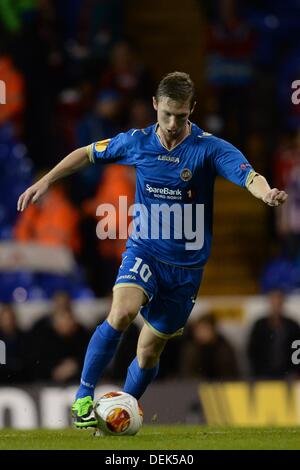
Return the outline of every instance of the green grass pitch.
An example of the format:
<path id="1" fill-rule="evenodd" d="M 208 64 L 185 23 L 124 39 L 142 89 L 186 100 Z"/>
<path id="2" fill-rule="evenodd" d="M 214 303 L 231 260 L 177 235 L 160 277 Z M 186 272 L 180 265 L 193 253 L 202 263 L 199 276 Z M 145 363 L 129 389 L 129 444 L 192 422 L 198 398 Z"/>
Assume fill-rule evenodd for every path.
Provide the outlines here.
<path id="1" fill-rule="evenodd" d="M 277 428 L 272 427 L 250 428 L 213 427 L 190 425 L 173 425 L 169 426 L 157 425 L 149 426 L 145 425 L 136 436 L 110 437 L 93 437 L 93 430 L 75 430 L 71 429 L 59 430 L 39 430 L 27 431 L 7 429 L 0 430 L 0 450 L 32 449 L 37 450 L 55 449 L 76 450 L 94 449 L 111 450 L 196 450 L 238 449 L 281 450 L 300 449 L 300 427 L 288 428 Z"/>

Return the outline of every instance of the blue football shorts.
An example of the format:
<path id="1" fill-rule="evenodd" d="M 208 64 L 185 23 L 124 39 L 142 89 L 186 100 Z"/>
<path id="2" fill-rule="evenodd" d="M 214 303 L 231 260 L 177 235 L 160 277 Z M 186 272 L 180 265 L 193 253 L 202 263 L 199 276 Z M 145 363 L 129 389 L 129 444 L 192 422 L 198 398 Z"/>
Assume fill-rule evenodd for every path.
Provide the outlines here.
<path id="1" fill-rule="evenodd" d="M 188 268 L 171 265 L 158 260 L 139 248 L 130 247 L 122 254 L 122 263 L 119 270 L 113 290 L 125 286 L 134 286 L 140 288 L 145 294 L 148 300 L 141 308 L 140 312 L 145 322 L 152 330 L 156 335 L 165 339 L 182 334 L 185 325 L 194 305 L 203 274 L 203 268 Z"/>

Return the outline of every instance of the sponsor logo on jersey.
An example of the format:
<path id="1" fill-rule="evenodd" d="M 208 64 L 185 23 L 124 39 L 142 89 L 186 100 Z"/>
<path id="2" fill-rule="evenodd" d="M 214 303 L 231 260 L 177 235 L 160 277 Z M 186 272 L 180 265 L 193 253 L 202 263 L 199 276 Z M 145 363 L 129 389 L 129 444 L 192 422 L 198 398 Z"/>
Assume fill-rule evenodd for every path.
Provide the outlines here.
<path id="1" fill-rule="evenodd" d="M 110 139 L 106 139 L 106 140 L 99 141 L 95 143 L 95 149 L 97 152 L 101 152 L 105 150 L 109 143 Z"/>
<path id="2" fill-rule="evenodd" d="M 183 181 L 187 182 L 187 181 L 191 180 L 191 179 L 193 175 L 192 176 L 192 171 L 190 169 L 186 168 L 182 170 L 180 176 Z"/>
<path id="3" fill-rule="evenodd" d="M 146 183 L 145 187 L 146 193 L 147 193 L 149 197 L 162 199 L 175 200 L 182 200 L 183 198 L 183 190 L 178 188 L 171 188 L 166 186 L 162 186 L 157 184 L 150 183 Z"/>
<path id="4" fill-rule="evenodd" d="M 166 161 L 174 163 L 179 163 L 180 160 L 179 157 L 174 157 L 166 155 L 160 155 L 156 158 L 161 161 Z"/>
<path id="5" fill-rule="evenodd" d="M 131 275 L 127 274 L 129 275 L 124 275 L 118 276 L 117 281 L 122 280 L 120 279 L 136 280 L 136 276 L 132 275 Z"/>

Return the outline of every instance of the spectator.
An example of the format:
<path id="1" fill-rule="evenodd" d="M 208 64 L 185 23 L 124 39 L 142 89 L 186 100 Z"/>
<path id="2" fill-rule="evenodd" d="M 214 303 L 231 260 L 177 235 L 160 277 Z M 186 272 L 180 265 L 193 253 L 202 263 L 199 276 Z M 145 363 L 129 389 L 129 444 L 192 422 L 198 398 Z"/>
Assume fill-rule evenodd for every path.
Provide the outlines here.
<path id="1" fill-rule="evenodd" d="M 300 167 L 300 128 L 295 131 L 289 132 L 282 136 L 280 145 L 274 157 L 274 178 L 276 184 L 283 188 L 287 188 L 289 185 L 290 177 L 293 170 Z"/>
<path id="2" fill-rule="evenodd" d="M 34 242 L 47 245 L 66 246 L 78 254 L 80 247 L 80 240 L 78 231 L 79 215 L 78 211 L 72 205 L 67 198 L 63 185 L 59 184 L 49 189 L 48 193 L 44 197 L 41 202 L 30 206 L 27 211 L 23 212 L 18 219 L 15 229 L 15 236 L 16 240 L 21 241 Z"/>
<path id="3" fill-rule="evenodd" d="M 224 136 L 232 138 L 236 144 L 244 146 L 249 126 L 249 119 L 251 115 L 251 88 L 254 78 L 254 68 L 253 59 L 255 42 L 253 33 L 247 23 L 239 16 L 235 0 L 220 0 L 219 5 L 219 17 L 217 21 L 212 22 L 208 30 L 207 41 L 207 80 L 214 103 L 213 107 L 215 112 L 214 121 L 218 123 L 216 131 L 221 127 Z M 212 122 L 212 116 L 207 118 Z M 221 117 L 221 123 L 218 122 Z"/>
<path id="4" fill-rule="evenodd" d="M 195 377 L 207 380 L 229 380 L 238 378 L 239 372 L 234 350 L 230 344 L 218 330 L 215 317 L 209 313 L 191 322 L 189 330 L 190 340 L 182 347 L 183 351 L 181 357 L 181 365 L 180 367 L 182 376 L 189 377 Z"/>
<path id="5" fill-rule="evenodd" d="M 96 99 L 93 111 L 89 113 L 79 122 L 78 129 L 78 146 L 84 146 L 90 143 L 109 138 L 114 136 L 121 130 L 117 124 L 120 117 L 120 96 L 118 92 L 112 89 L 106 89 L 99 93 Z"/>
<path id="6" fill-rule="evenodd" d="M 127 196 L 127 209 L 134 201 L 135 179 L 135 173 L 133 169 L 122 165 L 111 165 L 104 169 L 102 178 L 95 197 L 85 202 L 83 208 L 85 213 L 95 219 L 98 205 L 103 204 L 111 204 L 115 209 L 114 213 L 106 214 L 101 218 L 97 227 L 97 232 L 98 238 L 102 231 L 111 232 L 111 238 L 99 239 L 95 253 L 90 248 L 96 238 L 94 223 L 93 238 L 90 242 L 85 241 L 83 249 L 86 251 L 85 262 L 88 271 L 89 283 L 98 296 L 109 295 L 116 276 L 121 259 L 121 256 L 125 248 L 127 232 L 122 234 L 123 238 L 119 237 L 119 231 L 124 227 L 128 228 L 129 220 L 127 212 L 119 211 L 119 196 Z M 100 222 L 105 219 L 106 225 L 100 229 Z M 98 257 L 94 255 L 98 251 Z"/>
<path id="7" fill-rule="evenodd" d="M 21 122 L 22 115 L 24 108 L 24 103 L 25 99 L 24 92 L 24 81 L 22 75 L 15 67 L 11 58 L 7 55 L 0 55 L 0 77 L 5 85 L 5 105 L 0 105 L 0 126 L 4 125 L 5 123 L 10 122 L 14 125 L 15 129 L 19 131 Z"/>
<path id="8" fill-rule="evenodd" d="M 58 291 L 54 294 L 53 299 L 53 307 L 54 311 L 59 312 L 59 311 L 72 308 L 72 304 L 71 299 L 68 293 L 64 291 Z"/>
<path id="9" fill-rule="evenodd" d="M 0 311 L 0 339 L 5 342 L 6 350 L 6 365 L 0 366 L 0 383 L 5 384 L 11 384 L 25 381 L 27 378 L 27 373 L 25 360 L 26 336 L 18 327 L 15 311 L 11 305 L 3 305 Z"/>
<path id="10" fill-rule="evenodd" d="M 285 145 L 278 152 L 275 159 L 275 177 L 276 185 L 287 191 L 289 197 L 284 211 L 280 209 L 276 212 L 277 220 L 277 231 L 282 241 L 284 254 L 292 259 L 300 258 L 300 168 L 300 128 L 299 130 L 286 137 Z"/>
<path id="11" fill-rule="evenodd" d="M 103 73 L 100 84 L 102 88 L 112 88 L 118 90 L 122 97 L 124 107 L 124 111 L 129 107 L 132 99 L 141 98 L 149 99 L 152 94 L 152 85 L 150 75 L 141 63 L 139 63 L 131 46 L 126 41 L 120 41 L 113 46 L 111 53 L 111 63 Z"/>
<path id="12" fill-rule="evenodd" d="M 126 7 L 125 3 L 121 0 L 101 0 L 100 2 L 96 1 L 84 2 L 85 10 L 83 20 L 86 26 L 87 45 L 90 49 L 94 58 L 101 64 L 106 63 L 108 59 L 113 44 L 123 36 L 124 22 L 124 11 Z"/>
<path id="13" fill-rule="evenodd" d="M 63 291 L 56 291 L 52 299 L 52 310 L 48 314 L 44 315 L 32 325 L 31 334 L 35 337 L 40 336 L 38 337 L 43 337 L 44 331 L 48 330 L 52 320 L 51 319 L 52 315 L 59 315 L 61 311 L 72 310 L 72 302 L 70 296 L 67 292 Z"/>
<path id="14" fill-rule="evenodd" d="M 106 89 L 99 93 L 93 105 L 92 111 L 87 112 L 83 118 L 79 122 L 76 131 L 76 145 L 80 147 L 95 142 L 114 137 L 120 130 L 119 126 L 121 106 L 120 96 L 118 92 L 112 89 Z M 103 166 L 99 165 L 97 170 L 91 165 L 78 174 L 72 176 L 76 187 L 76 193 L 72 195 L 72 199 L 79 204 L 85 199 L 90 198 L 95 195 L 97 186 L 100 181 L 103 170 Z"/>
<path id="15" fill-rule="evenodd" d="M 77 322 L 70 307 L 66 306 L 62 308 L 57 308 L 43 325 L 38 328 L 33 327 L 30 333 L 31 337 L 31 347 L 30 354 L 33 379 L 41 381 L 52 381 L 59 384 L 69 383 L 79 379 L 84 353 L 88 343 L 89 335 L 87 331 L 80 325 Z M 42 335 L 37 333 L 42 331 Z"/>
<path id="16" fill-rule="evenodd" d="M 274 290 L 269 293 L 269 311 L 264 317 L 257 320 L 251 330 L 248 348 L 248 352 L 252 373 L 255 378 L 282 379 L 296 373 L 297 371 L 291 360 L 292 349 L 291 348 L 293 341 L 300 338 L 300 328 L 298 324 L 285 316 L 284 307 L 284 296 L 281 290 Z"/>
<path id="17" fill-rule="evenodd" d="M 278 211 L 277 218 L 277 224 L 278 232 L 283 242 L 284 248 L 284 253 L 289 257 L 293 259 L 300 259 L 300 167 L 299 167 L 292 170 L 290 177 L 289 184 L 286 190 L 289 196 L 285 210 Z"/>
<path id="18" fill-rule="evenodd" d="M 153 121 L 153 111 L 145 100 L 141 99 L 137 99 L 131 102 L 129 113 L 129 123 L 128 127 L 129 129 L 133 128 L 137 128 L 142 129 L 148 127 Z"/>

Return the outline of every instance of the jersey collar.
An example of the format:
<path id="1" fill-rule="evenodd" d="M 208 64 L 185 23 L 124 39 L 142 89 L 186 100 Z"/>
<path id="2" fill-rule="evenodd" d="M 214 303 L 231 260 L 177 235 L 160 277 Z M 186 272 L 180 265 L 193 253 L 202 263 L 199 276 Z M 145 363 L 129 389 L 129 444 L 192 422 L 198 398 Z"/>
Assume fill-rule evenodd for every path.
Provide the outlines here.
<path id="1" fill-rule="evenodd" d="M 169 152 L 171 152 L 174 150 L 186 141 L 192 134 L 194 129 L 193 128 L 194 124 L 190 121 L 188 121 L 188 122 L 190 129 L 189 133 L 188 135 L 184 137 L 184 139 L 179 142 L 176 146 L 171 149 L 169 149 L 163 145 L 157 133 L 158 125 L 160 124 L 156 123 L 154 126 L 154 133 L 158 143 L 161 146 L 166 150 Z"/>

